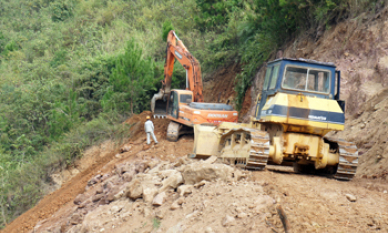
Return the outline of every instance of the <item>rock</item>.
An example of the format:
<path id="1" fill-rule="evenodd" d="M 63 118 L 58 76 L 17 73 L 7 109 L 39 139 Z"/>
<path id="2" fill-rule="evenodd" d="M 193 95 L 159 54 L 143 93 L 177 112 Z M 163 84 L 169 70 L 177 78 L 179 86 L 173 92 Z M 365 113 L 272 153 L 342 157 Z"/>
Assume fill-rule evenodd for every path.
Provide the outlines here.
<path id="1" fill-rule="evenodd" d="M 215 233 L 211 227 L 206 227 L 205 229 L 205 233 Z"/>
<path id="2" fill-rule="evenodd" d="M 123 190 L 124 188 L 119 186 L 115 186 L 107 192 L 105 196 L 106 203 L 109 203 L 122 197 L 124 194 Z"/>
<path id="3" fill-rule="evenodd" d="M 178 190 L 177 190 L 180 196 L 186 196 L 186 194 L 191 194 L 194 186 L 192 185 L 182 185 L 178 187 Z"/>
<path id="4" fill-rule="evenodd" d="M 184 203 L 185 199 L 182 197 L 181 197 L 177 200 L 176 201 L 177 204 L 182 205 Z"/>
<path id="5" fill-rule="evenodd" d="M 241 206 L 239 206 L 236 208 L 236 212 L 239 213 L 243 213 L 245 210 L 245 208 Z"/>
<path id="6" fill-rule="evenodd" d="M 178 159 L 177 160 L 174 164 L 174 167 L 179 167 L 179 166 L 187 164 L 188 162 L 187 158 L 183 157 L 181 157 Z"/>
<path id="7" fill-rule="evenodd" d="M 103 193 L 104 189 L 103 191 L 103 186 L 101 186 L 96 189 L 96 194 L 100 194 Z"/>
<path id="8" fill-rule="evenodd" d="M 174 189 L 178 187 L 179 185 L 183 183 L 183 178 L 181 173 L 176 171 L 174 172 L 176 173 L 171 174 L 168 178 L 162 181 L 162 186 L 159 190 L 159 193 L 167 191 L 169 189 Z"/>
<path id="9" fill-rule="evenodd" d="M 120 176 L 119 175 L 115 175 L 109 178 L 105 181 L 104 186 L 109 182 L 110 182 L 115 185 L 120 184 L 122 184 L 123 183 Z"/>
<path id="10" fill-rule="evenodd" d="M 384 190 L 383 193 L 386 194 L 388 193 L 387 190 Z"/>
<path id="11" fill-rule="evenodd" d="M 175 210 L 181 207 L 179 206 L 182 205 L 184 202 L 184 197 L 180 197 L 179 199 L 175 200 L 172 204 L 170 208 L 171 210 Z"/>
<path id="12" fill-rule="evenodd" d="M 89 199 L 86 200 L 79 205 L 78 208 L 82 209 L 83 208 L 87 207 L 88 205 L 92 203 L 93 202 Z"/>
<path id="13" fill-rule="evenodd" d="M 87 184 L 89 185 L 87 186 L 91 186 L 99 182 L 100 182 L 100 181 L 102 177 L 101 175 L 97 175 L 94 177 L 90 180 L 89 180 Z"/>
<path id="14" fill-rule="evenodd" d="M 165 179 L 177 173 L 177 171 L 173 169 L 166 169 L 168 170 L 163 170 L 158 172 L 159 177 L 163 179 Z"/>
<path id="15" fill-rule="evenodd" d="M 127 172 L 123 174 L 123 178 L 124 182 L 131 182 L 133 178 L 134 174 L 135 176 L 135 171 L 131 172 L 127 173 L 129 172 Z"/>
<path id="16" fill-rule="evenodd" d="M 226 215 L 223 220 L 222 223 L 222 224 L 224 227 L 231 226 L 235 225 L 236 223 L 235 218 L 231 216 L 227 215 Z"/>
<path id="17" fill-rule="evenodd" d="M 126 163 L 124 164 L 118 165 L 116 169 L 116 173 L 120 175 L 120 174 L 127 173 L 137 173 L 135 172 L 136 168 L 134 164 Z"/>
<path id="18" fill-rule="evenodd" d="M 138 173 L 143 173 L 148 166 L 144 163 L 138 163 L 136 164 L 135 165 L 135 171 Z"/>
<path id="19" fill-rule="evenodd" d="M 142 184 L 141 186 L 141 181 L 138 179 L 134 179 L 128 184 L 125 191 L 124 191 L 126 196 L 132 199 L 136 199 L 142 197 L 143 191 Z"/>
<path id="20" fill-rule="evenodd" d="M 129 145 L 124 145 L 120 150 L 121 153 L 128 152 L 130 151 L 132 147 Z"/>
<path id="21" fill-rule="evenodd" d="M 247 217 L 247 214 L 243 212 L 240 213 L 236 216 L 239 218 L 243 218 Z"/>
<path id="22" fill-rule="evenodd" d="M 115 214 L 121 211 L 122 209 L 122 207 L 117 206 L 113 206 L 111 209 L 111 214 Z"/>
<path id="23" fill-rule="evenodd" d="M 180 208 L 180 206 L 177 202 L 173 202 L 173 203 L 170 208 L 171 210 L 175 210 Z"/>
<path id="24" fill-rule="evenodd" d="M 81 224 L 83 220 L 83 216 L 80 214 L 76 213 L 74 214 L 73 214 L 70 220 L 70 224 L 74 225 Z"/>
<path id="25" fill-rule="evenodd" d="M 204 163 L 211 164 L 215 163 L 217 161 L 217 157 L 213 155 L 212 156 L 205 160 Z"/>
<path id="26" fill-rule="evenodd" d="M 109 174 L 104 174 L 101 179 L 102 182 L 106 181 L 110 176 Z"/>
<path id="27" fill-rule="evenodd" d="M 151 203 L 153 200 L 155 196 L 158 192 L 158 189 L 156 187 L 152 188 L 153 187 L 147 188 L 149 187 L 145 188 L 143 186 L 143 198 L 144 202 L 149 203 Z"/>
<path id="28" fill-rule="evenodd" d="M 194 212 L 185 216 L 185 218 L 188 218 L 186 219 L 198 216 L 200 214 L 199 211 L 194 211 Z"/>
<path id="29" fill-rule="evenodd" d="M 115 186 L 112 182 L 108 181 L 109 182 L 105 182 L 103 186 L 105 192 L 110 192 Z"/>
<path id="30" fill-rule="evenodd" d="M 84 194 L 80 194 L 74 199 L 73 203 L 77 205 L 79 205 L 87 199 L 87 198 Z"/>
<path id="31" fill-rule="evenodd" d="M 204 180 L 194 185 L 194 187 L 198 189 L 198 188 L 203 186 L 207 184 L 208 183 L 210 183 Z"/>
<path id="32" fill-rule="evenodd" d="M 161 206 L 163 204 L 166 197 L 166 193 L 165 192 L 161 192 L 163 193 L 159 193 L 154 199 L 153 198 L 152 205 L 157 206 Z"/>
<path id="33" fill-rule="evenodd" d="M 82 226 L 83 225 L 76 225 L 74 226 L 65 233 L 77 233 L 81 232 Z M 50 232 L 46 232 L 48 233 L 51 232 L 49 233 L 53 232 L 56 232 L 58 231 L 48 231 Z M 59 230 L 58 233 L 59 232 L 60 232 Z"/>
<path id="34" fill-rule="evenodd" d="M 356 196 L 355 196 L 351 194 L 347 194 L 345 195 L 347 199 L 351 202 L 356 202 L 357 199 Z"/>
<path id="35" fill-rule="evenodd" d="M 164 215 L 162 211 L 161 210 L 157 210 L 159 211 L 156 211 L 155 216 L 160 219 L 163 219 Z"/>
<path id="36" fill-rule="evenodd" d="M 97 194 L 92 197 L 92 201 L 95 202 L 99 201 L 100 199 L 104 197 L 104 194 Z"/>
<path id="37" fill-rule="evenodd" d="M 200 182 L 204 180 L 209 181 L 214 181 L 218 180 L 225 181 L 230 181 L 232 178 L 233 169 L 231 167 L 224 164 L 213 164 L 199 163 L 195 163 L 186 166 L 182 174 L 185 184 L 191 184 L 193 185 Z"/>
<path id="38" fill-rule="evenodd" d="M 236 169 L 233 173 L 233 174 L 235 181 L 239 181 L 244 178 L 246 178 L 246 174 L 241 171 L 242 170 Z"/>

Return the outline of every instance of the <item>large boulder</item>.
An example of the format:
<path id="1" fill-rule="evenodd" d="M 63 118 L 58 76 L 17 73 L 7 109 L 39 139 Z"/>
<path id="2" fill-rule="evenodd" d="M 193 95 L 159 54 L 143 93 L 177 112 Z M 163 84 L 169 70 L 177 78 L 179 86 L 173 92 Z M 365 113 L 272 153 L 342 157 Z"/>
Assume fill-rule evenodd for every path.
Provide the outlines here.
<path id="1" fill-rule="evenodd" d="M 160 193 L 167 191 L 169 189 L 174 189 L 178 187 L 179 185 L 183 183 L 183 178 L 181 173 L 177 171 L 173 170 L 172 171 L 174 172 L 169 173 L 167 178 L 162 181 L 162 186 L 159 190 L 159 194 Z"/>
<path id="2" fill-rule="evenodd" d="M 200 182 L 204 180 L 209 181 L 214 181 L 218 180 L 223 181 L 228 181 L 232 180 L 233 168 L 224 164 L 219 164 L 199 163 L 195 163 L 186 166 L 182 173 L 184 181 L 186 185 L 193 185 Z"/>
<path id="3" fill-rule="evenodd" d="M 133 180 L 126 186 L 125 195 L 126 196 L 132 199 L 136 199 L 142 197 L 143 191 L 143 187 L 140 179 L 137 178 Z"/>

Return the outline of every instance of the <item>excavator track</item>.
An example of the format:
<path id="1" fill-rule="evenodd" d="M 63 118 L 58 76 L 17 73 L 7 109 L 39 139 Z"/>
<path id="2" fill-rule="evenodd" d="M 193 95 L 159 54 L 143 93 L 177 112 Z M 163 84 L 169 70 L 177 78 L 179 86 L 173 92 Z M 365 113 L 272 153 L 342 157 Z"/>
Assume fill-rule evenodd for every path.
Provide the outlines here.
<path id="1" fill-rule="evenodd" d="M 340 140 L 336 141 L 338 145 L 339 149 L 339 163 L 338 165 L 336 174 L 334 176 L 335 179 L 341 180 L 345 180 L 349 181 L 355 176 L 358 164 L 358 152 L 357 147 L 354 143 Z"/>
<path id="2" fill-rule="evenodd" d="M 226 160 L 233 164 L 235 164 L 239 167 L 243 169 L 252 170 L 262 170 L 266 167 L 269 157 L 270 141 L 268 133 L 264 131 L 256 130 L 248 129 L 250 130 L 236 132 L 235 134 L 241 134 L 242 132 L 246 133 L 250 135 L 249 146 L 248 150 L 242 150 L 244 151 L 238 150 L 236 152 L 234 149 L 226 151 L 224 149 L 220 156 L 224 160 Z M 232 151 L 235 151 L 233 154 L 232 155 Z"/>

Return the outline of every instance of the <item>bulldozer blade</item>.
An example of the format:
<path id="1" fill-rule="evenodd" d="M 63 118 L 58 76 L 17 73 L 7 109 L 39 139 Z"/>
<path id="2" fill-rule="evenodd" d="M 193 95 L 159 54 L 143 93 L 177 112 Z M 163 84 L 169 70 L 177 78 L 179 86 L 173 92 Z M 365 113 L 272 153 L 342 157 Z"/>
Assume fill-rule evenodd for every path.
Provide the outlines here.
<path id="1" fill-rule="evenodd" d="M 194 125 L 194 149 L 193 154 L 189 157 L 192 158 L 204 159 L 206 158 L 217 154 L 217 151 L 220 138 L 218 133 L 216 130 L 216 126 L 200 125 Z"/>

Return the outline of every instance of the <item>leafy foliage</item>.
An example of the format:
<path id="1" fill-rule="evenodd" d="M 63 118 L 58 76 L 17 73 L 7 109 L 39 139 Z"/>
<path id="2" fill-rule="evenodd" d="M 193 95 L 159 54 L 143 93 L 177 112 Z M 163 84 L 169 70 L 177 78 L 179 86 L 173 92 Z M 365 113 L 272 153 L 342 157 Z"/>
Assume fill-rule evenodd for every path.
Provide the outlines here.
<path id="1" fill-rule="evenodd" d="M 168 34 L 171 30 L 175 30 L 174 29 L 172 22 L 170 20 L 166 20 L 163 24 L 162 30 L 163 30 L 162 38 L 164 42 L 165 40 L 166 42 Z"/>
<path id="2" fill-rule="evenodd" d="M 142 50 L 138 47 L 132 38 L 128 43 L 124 54 L 117 57 L 116 63 L 109 81 L 111 85 L 103 98 L 102 103 L 105 111 L 116 111 L 122 114 L 126 113 L 128 110 L 131 113 L 139 113 L 148 108 L 150 101 L 150 94 L 147 92 L 156 91 L 154 75 L 154 63 L 149 59 L 143 59 Z"/>

